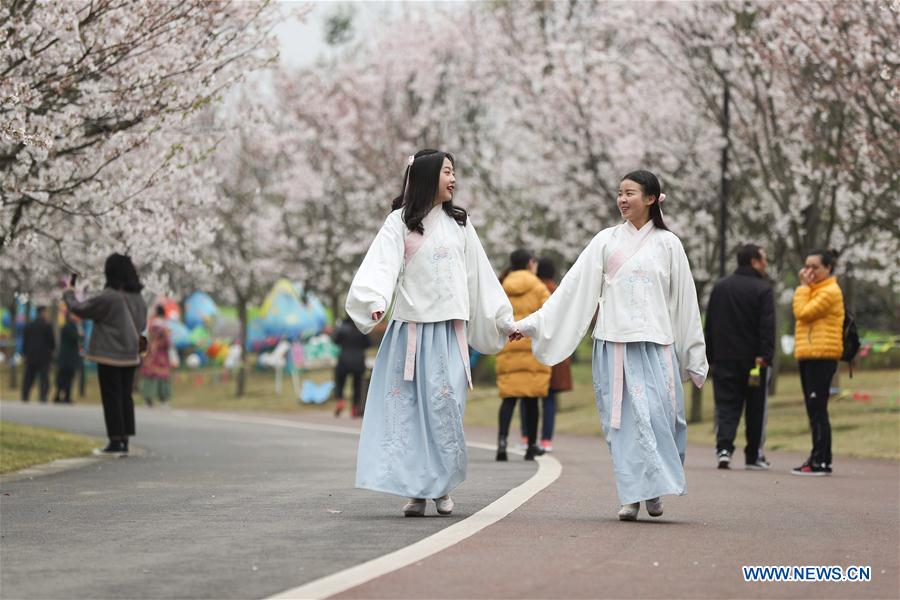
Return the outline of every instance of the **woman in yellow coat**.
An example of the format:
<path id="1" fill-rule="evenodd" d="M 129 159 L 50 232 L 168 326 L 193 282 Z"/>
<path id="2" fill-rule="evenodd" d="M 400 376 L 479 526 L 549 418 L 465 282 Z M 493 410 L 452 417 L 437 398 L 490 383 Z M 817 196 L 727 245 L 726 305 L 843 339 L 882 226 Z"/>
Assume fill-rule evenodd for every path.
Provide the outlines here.
<path id="1" fill-rule="evenodd" d="M 544 453 L 537 443 L 537 425 L 539 417 L 538 399 L 548 395 L 551 372 L 551 367 L 542 364 L 532 355 L 530 339 L 524 338 L 507 344 L 497 357 L 496 368 L 499 392 L 502 402 L 499 414 L 499 427 L 497 461 L 507 461 L 506 447 L 510 424 L 517 400 L 521 399 L 526 421 L 527 448 L 525 459 L 530 460 Z M 519 320 L 538 310 L 549 297 L 550 293 L 546 286 L 536 275 L 537 264 L 531 251 L 520 249 L 513 252 L 510 257 L 510 266 L 502 282 L 503 287 L 512 305 L 515 319 Z"/>
<path id="2" fill-rule="evenodd" d="M 831 434 L 827 405 L 832 380 L 843 351 L 843 334 L 844 306 L 842 292 L 833 273 L 836 253 L 826 250 L 814 250 L 807 255 L 804 268 L 799 272 L 800 284 L 793 297 L 793 310 L 796 321 L 795 338 L 795 357 L 798 361 L 804 398 L 811 429 L 813 446 L 809 459 L 802 465 L 792 470 L 792 474 L 808 476 L 824 476 L 832 473 Z"/>

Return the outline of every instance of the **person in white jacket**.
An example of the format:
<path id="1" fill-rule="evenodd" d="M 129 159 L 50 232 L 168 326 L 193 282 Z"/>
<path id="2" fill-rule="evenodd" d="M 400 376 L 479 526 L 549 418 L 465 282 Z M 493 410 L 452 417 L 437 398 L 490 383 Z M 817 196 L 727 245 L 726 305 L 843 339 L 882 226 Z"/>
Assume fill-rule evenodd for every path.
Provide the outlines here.
<path id="1" fill-rule="evenodd" d="M 454 507 L 449 493 L 466 479 L 467 457 L 463 425 L 467 386 L 471 386 L 468 345 L 485 355 L 499 352 L 505 345 L 513 324 L 512 309 L 465 210 L 452 203 L 456 184 L 453 156 L 436 150 L 422 150 L 409 159 L 401 195 L 394 200 L 391 212 L 375 238 L 351 284 L 345 309 L 363 333 L 369 333 L 392 307 L 390 321 L 375 362 L 368 393 L 358 452 L 356 486 L 409 498 L 402 510 L 406 516 L 424 516 L 427 498 L 434 499 L 438 514 L 449 515 Z"/>
<path id="2" fill-rule="evenodd" d="M 663 515 L 662 495 L 687 493 L 683 466 L 686 438 L 682 381 L 690 378 L 699 388 L 704 383 L 708 369 L 698 301 L 689 263 L 680 240 L 665 225 L 660 207 L 665 198 L 655 174 L 640 169 L 625 176 L 618 190 L 617 205 L 625 222 L 599 232 L 576 260 L 553 295 L 541 309 L 515 324 L 511 340 L 523 335 L 532 337 L 533 354 L 543 363 L 551 366 L 570 356 L 583 337 L 595 312 L 600 308 L 594 333 L 593 370 L 595 393 L 603 431 L 612 456 L 620 505 L 618 515 L 621 520 L 636 520 L 642 500 L 651 516 Z"/>

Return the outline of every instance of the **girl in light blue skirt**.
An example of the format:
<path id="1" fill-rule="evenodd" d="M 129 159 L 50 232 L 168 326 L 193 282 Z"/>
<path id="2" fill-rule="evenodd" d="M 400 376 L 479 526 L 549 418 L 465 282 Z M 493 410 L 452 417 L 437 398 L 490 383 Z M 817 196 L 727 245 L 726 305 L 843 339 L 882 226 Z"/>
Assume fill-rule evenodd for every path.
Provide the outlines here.
<path id="1" fill-rule="evenodd" d="M 438 150 L 423 150 L 409 157 L 401 194 L 393 201 L 392 211 L 379 231 L 354 278 L 346 302 L 346 311 L 363 333 L 368 333 L 390 312 L 390 322 L 378 352 L 368 392 L 358 454 L 356 487 L 394 494 L 409 499 L 403 509 L 404 516 L 424 516 L 428 497 L 434 500 L 438 514 L 450 515 L 454 505 L 449 493 L 466 479 L 467 458 L 463 424 L 467 388 L 472 386 L 468 357 L 469 346 L 486 355 L 501 351 L 512 328 L 512 309 L 465 210 L 453 204 L 456 182 L 453 156 Z"/>
<path id="2" fill-rule="evenodd" d="M 699 388 L 704 383 L 708 369 L 698 302 L 688 260 L 679 238 L 666 228 L 660 206 L 666 199 L 654 174 L 641 170 L 627 174 L 620 184 L 616 203 L 625 222 L 597 234 L 562 280 L 561 284 L 539 311 L 516 323 L 511 339 L 526 335 L 533 338 L 532 351 L 543 364 L 554 365 L 569 356 L 582 339 L 594 314 L 600 309 L 594 331 L 593 372 L 596 399 L 606 440 L 612 457 L 619 500 L 618 518 L 627 521 L 636 520 L 642 500 L 650 517 L 663 515 L 662 495 L 687 493 L 683 466 L 686 436 L 682 382 L 691 379 Z"/>

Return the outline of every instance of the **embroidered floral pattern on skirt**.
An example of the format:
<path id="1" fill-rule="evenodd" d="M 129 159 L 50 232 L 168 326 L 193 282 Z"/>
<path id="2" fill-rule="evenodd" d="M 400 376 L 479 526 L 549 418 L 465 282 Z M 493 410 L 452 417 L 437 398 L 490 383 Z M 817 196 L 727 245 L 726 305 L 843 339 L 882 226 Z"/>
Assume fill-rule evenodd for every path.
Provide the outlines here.
<path id="1" fill-rule="evenodd" d="M 614 344 L 595 339 L 593 354 L 593 375 L 596 400 L 603 430 L 612 457 L 620 504 L 626 504 L 670 494 L 686 494 L 686 483 L 683 465 L 686 442 L 683 389 L 681 383 L 673 380 L 672 374 L 679 372 L 675 353 L 660 345 L 648 342 L 625 343 L 624 362 L 625 375 L 620 428 L 614 429 L 610 427 L 614 365 Z M 674 386 L 677 412 L 673 409 L 671 395 Z"/>
<path id="2" fill-rule="evenodd" d="M 436 498 L 448 493 L 466 479 L 467 455 L 462 421 L 465 405 L 467 386 L 465 367 L 456 338 L 453 321 L 417 324 L 415 371 L 413 381 L 404 381 L 403 373 L 406 354 L 408 325 L 403 322 L 391 321 L 378 352 L 368 392 L 358 454 L 356 483 L 357 487 L 390 493 L 405 497 Z"/>

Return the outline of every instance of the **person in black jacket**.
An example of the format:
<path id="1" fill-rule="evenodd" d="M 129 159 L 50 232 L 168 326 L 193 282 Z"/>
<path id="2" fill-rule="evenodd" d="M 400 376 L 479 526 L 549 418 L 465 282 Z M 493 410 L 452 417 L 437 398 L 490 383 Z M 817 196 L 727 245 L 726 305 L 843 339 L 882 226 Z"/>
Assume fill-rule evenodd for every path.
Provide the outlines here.
<path id="1" fill-rule="evenodd" d="M 51 324 L 47 320 L 47 308 L 41 305 L 37 310 L 37 317 L 25 327 L 23 334 L 23 353 L 25 364 L 25 370 L 21 398 L 23 402 L 28 402 L 32 385 L 37 376 L 40 381 L 40 402 L 46 403 L 50 387 L 49 376 L 49 371 L 55 347 L 55 338 Z"/>
<path id="2" fill-rule="evenodd" d="M 745 414 L 746 441 L 745 468 L 753 470 L 765 470 L 770 467 L 762 452 L 766 412 L 767 371 L 773 361 L 775 346 L 775 315 L 773 290 L 765 278 L 767 262 L 765 251 L 757 245 L 747 244 L 737 250 L 738 268 L 734 273 L 718 281 L 713 288 L 708 305 L 705 327 L 707 357 L 712 371 L 716 412 L 717 452 L 718 468 L 730 468 L 731 457 L 735 449 L 734 442 L 742 410 Z"/>
<path id="3" fill-rule="evenodd" d="M 340 353 L 335 370 L 335 395 L 336 401 L 335 416 L 339 416 L 345 407 L 344 391 L 347 375 L 352 376 L 352 386 L 353 392 L 351 413 L 353 417 L 362 417 L 362 380 L 365 369 L 365 351 L 372 344 L 367 336 L 360 332 L 351 319 L 345 318 L 334 335 L 334 341 L 340 348 Z"/>
<path id="4" fill-rule="evenodd" d="M 76 371 L 81 365 L 81 360 L 79 351 L 81 338 L 78 328 L 72 318 L 72 314 L 67 311 L 65 324 L 60 331 L 60 345 L 57 360 L 56 385 L 55 403 L 72 403 L 71 396 L 71 389 Z"/>

